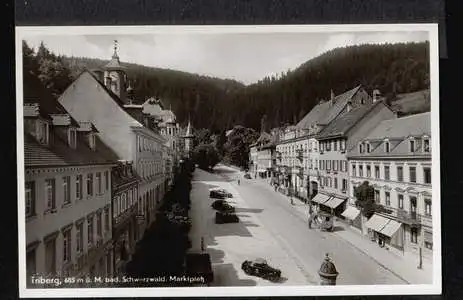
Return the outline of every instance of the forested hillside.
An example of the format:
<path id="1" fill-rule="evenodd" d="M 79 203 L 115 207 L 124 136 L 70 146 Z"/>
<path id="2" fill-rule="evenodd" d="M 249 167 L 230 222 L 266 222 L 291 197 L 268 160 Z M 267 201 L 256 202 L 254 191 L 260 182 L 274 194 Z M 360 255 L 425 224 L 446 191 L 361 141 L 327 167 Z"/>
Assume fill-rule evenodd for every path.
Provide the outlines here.
<path id="1" fill-rule="evenodd" d="M 246 86 L 236 81 L 202 76 L 174 70 L 170 70 L 123 63 L 128 69 L 128 77 L 132 80 L 137 99 L 141 102 L 149 96 L 158 95 L 172 108 L 181 123 L 185 124 L 190 115 L 194 128 L 206 128 L 216 132 L 238 125 L 259 130 L 262 116 L 266 115 L 267 127 L 274 127 L 284 123 L 293 123 L 300 119 L 321 99 L 329 99 L 331 88 L 336 95 L 361 84 L 371 93 L 373 89 L 378 89 L 390 99 L 394 99 L 394 95 L 420 91 L 429 88 L 429 43 L 408 43 L 406 44 L 369 45 L 355 46 L 335 49 L 308 61 L 294 70 L 287 71 L 277 78 L 265 78 L 254 84 Z M 65 64 L 72 78 L 79 74 L 85 68 L 91 69 L 103 66 L 107 61 L 87 58 L 61 57 L 58 59 Z M 414 113 L 428 108 L 414 107 Z"/>

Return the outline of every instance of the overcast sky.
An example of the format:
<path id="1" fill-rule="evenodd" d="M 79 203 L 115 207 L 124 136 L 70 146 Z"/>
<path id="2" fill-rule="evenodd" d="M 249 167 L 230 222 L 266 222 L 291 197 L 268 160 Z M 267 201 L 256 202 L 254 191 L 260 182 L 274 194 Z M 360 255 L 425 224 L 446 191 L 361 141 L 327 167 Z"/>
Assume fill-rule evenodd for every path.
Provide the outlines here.
<path id="1" fill-rule="evenodd" d="M 280 73 L 297 67 L 306 61 L 334 48 L 344 46 L 369 43 L 391 43 L 413 41 L 418 42 L 428 40 L 428 32 L 416 31 L 412 32 L 359 32 L 337 33 L 268 33 L 184 34 L 102 35 L 44 35 L 24 38 L 30 46 L 37 47 L 42 40 L 50 50 L 57 54 L 105 59 L 109 59 L 113 52 L 113 40 L 118 40 L 119 48 L 118 52 L 121 61 L 156 67 L 172 69 L 222 78 L 234 79 L 247 84 L 254 83 L 266 76 Z"/>

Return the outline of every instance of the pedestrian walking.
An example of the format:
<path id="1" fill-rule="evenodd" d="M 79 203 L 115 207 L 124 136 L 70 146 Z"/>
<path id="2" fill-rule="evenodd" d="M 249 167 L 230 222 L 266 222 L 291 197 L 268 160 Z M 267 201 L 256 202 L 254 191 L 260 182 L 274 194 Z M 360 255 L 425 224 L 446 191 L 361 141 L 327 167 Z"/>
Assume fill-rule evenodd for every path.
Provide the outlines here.
<path id="1" fill-rule="evenodd" d="M 238 185 L 240 185 L 240 179 L 238 179 L 237 183 L 238 181 Z"/>

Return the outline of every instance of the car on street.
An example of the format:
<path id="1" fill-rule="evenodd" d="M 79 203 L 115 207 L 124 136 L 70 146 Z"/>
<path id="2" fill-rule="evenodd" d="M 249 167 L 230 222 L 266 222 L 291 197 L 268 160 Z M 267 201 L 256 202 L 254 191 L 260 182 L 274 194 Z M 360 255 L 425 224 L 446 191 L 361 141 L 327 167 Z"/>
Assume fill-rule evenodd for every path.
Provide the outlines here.
<path id="1" fill-rule="evenodd" d="M 245 173 L 247 174 L 244 174 L 244 178 L 249 179 L 251 179 L 251 175 L 249 173 Z"/>
<path id="2" fill-rule="evenodd" d="M 223 199 L 228 198 L 232 198 L 233 196 L 233 195 L 224 189 L 211 189 L 210 192 L 210 197 L 212 198 Z"/>
<path id="3" fill-rule="evenodd" d="M 235 207 L 232 206 L 225 201 L 225 200 L 220 199 L 215 201 L 214 201 L 211 206 L 214 209 L 223 212 L 235 212 Z"/>
<path id="4" fill-rule="evenodd" d="M 239 219 L 237 215 L 233 213 L 227 212 L 216 212 L 215 219 L 215 223 L 217 224 L 234 223 L 238 223 L 239 221 Z"/>
<path id="5" fill-rule="evenodd" d="M 256 276 L 272 281 L 278 281 L 281 277 L 281 270 L 274 268 L 269 265 L 265 259 L 261 258 L 259 258 L 252 260 L 245 260 L 242 264 L 241 268 L 247 275 Z"/>

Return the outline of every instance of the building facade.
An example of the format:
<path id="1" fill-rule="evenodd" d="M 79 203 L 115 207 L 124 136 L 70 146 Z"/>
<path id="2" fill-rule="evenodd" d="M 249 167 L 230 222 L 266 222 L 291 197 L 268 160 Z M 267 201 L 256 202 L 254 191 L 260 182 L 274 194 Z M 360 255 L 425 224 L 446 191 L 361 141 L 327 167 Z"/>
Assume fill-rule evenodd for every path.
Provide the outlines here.
<path id="1" fill-rule="evenodd" d="M 111 176 L 112 178 L 112 218 L 113 246 L 113 263 L 114 274 L 119 275 L 124 274 L 126 264 L 130 259 L 135 250 L 135 246 L 142 233 L 138 232 L 137 220 L 138 212 L 138 191 L 139 179 L 134 171 L 132 162 L 119 161 L 117 165 L 112 168 Z"/>
<path id="2" fill-rule="evenodd" d="M 117 156 L 99 140 L 95 127 L 89 122 L 78 123 L 42 86 L 38 79 L 25 73 L 24 84 L 24 146 L 25 168 L 26 248 L 26 259 L 27 275 L 58 276 L 70 276 L 95 275 L 108 276 L 112 274 L 112 229 L 111 206 L 111 167 L 116 164 Z"/>
<path id="3" fill-rule="evenodd" d="M 355 145 L 348 154 L 351 184 L 349 195 L 352 206 L 355 202 L 354 189 L 366 180 L 374 189 L 376 202 L 386 209 L 375 214 L 366 222 L 361 222 L 360 227 L 382 246 L 386 245 L 396 250 L 418 253 L 421 247 L 425 255 L 432 255 L 432 225 L 431 142 L 430 113 L 419 114 L 381 122 L 373 131 Z"/>
<path id="4" fill-rule="evenodd" d="M 84 72 L 60 95 L 59 102 L 78 120 L 83 120 L 92 122 L 98 130 L 99 138 L 115 152 L 120 160 L 132 163 L 133 168 L 139 179 L 138 194 L 138 225 L 137 232 L 142 233 L 154 220 L 156 204 L 164 196 L 166 177 L 166 163 L 164 159 L 167 149 L 166 145 L 167 141 L 158 131 L 153 117 L 143 113 L 143 105 L 134 104 L 130 88 L 126 86 L 125 68 L 120 63 L 116 50 L 110 62 L 104 67 L 102 71 Z M 102 78 L 102 74 L 119 74 L 110 80 L 106 77 Z"/>
<path id="5" fill-rule="evenodd" d="M 356 146 L 361 139 L 378 125 L 381 121 L 396 118 L 395 113 L 382 101 L 375 99 L 371 104 L 361 104 L 354 108 L 349 108 L 347 112 L 339 116 L 334 120 L 319 133 L 317 137 L 320 145 L 319 167 L 320 173 L 320 192 L 313 200 L 321 209 L 332 213 L 337 216 L 341 216 L 346 209 L 347 205 L 349 186 L 349 176 L 348 169 L 347 152 Z"/>
<path id="6" fill-rule="evenodd" d="M 276 173 L 276 164 L 275 139 L 276 137 L 266 132 L 262 132 L 260 136 L 255 143 L 250 146 L 250 171 L 253 173 L 254 177 L 267 178 L 273 178 Z"/>
<path id="7" fill-rule="evenodd" d="M 280 173 L 279 177 L 281 185 L 279 189 L 285 193 L 292 193 L 297 197 L 306 199 L 314 197 L 320 189 L 320 177 L 319 162 L 320 150 L 319 143 L 316 136 L 328 125 L 339 116 L 345 113 L 350 109 L 357 106 L 367 104 L 372 102 L 371 98 L 361 85 L 356 87 L 337 96 L 331 90 L 330 100 L 326 101 L 322 100 L 316 105 L 312 109 L 307 115 L 294 126 L 290 126 L 285 129 L 276 148 L 277 162 Z"/>

